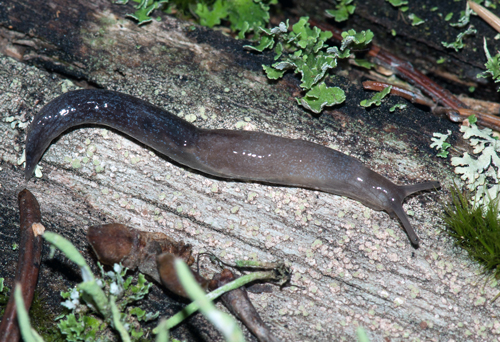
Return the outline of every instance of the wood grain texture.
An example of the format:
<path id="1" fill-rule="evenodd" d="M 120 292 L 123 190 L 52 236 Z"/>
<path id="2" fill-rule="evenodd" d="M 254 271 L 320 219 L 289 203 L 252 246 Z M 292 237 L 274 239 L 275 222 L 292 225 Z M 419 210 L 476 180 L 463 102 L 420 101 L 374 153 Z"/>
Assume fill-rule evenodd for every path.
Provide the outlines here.
<path id="1" fill-rule="evenodd" d="M 497 304 L 488 303 L 498 290 L 484 284 L 477 274 L 478 269 L 442 234 L 440 220 L 442 193 L 426 193 L 411 197 L 404 208 L 415 212 L 411 220 L 423 242 L 417 251 L 411 247 L 399 222 L 349 199 L 309 190 L 221 180 L 208 177 L 176 165 L 125 137 L 103 128 L 88 127 L 68 132 L 52 145 L 42 159 L 43 177 L 27 185 L 40 201 L 42 218 L 81 244 L 87 226 L 114 221 L 150 231 L 161 231 L 193 245 L 198 252 L 211 251 L 230 263 L 236 258 L 283 259 L 292 263 L 294 286 L 259 295 L 249 294 L 261 316 L 277 336 L 289 341 L 309 341 L 354 340 L 357 325 L 365 326 L 372 341 L 397 340 L 492 340 L 500 330 Z M 0 4 L 0 33 L 12 46 L 0 59 L 0 204 L 7 214 L 14 207 L 18 189 L 23 183 L 23 167 L 16 165 L 24 147 L 25 130 L 13 127 L 4 119 L 12 116 L 27 120 L 49 101 L 68 89 L 74 89 L 75 76 L 90 85 L 125 92 L 151 102 L 181 116 L 196 115 L 195 125 L 208 128 L 251 129 L 287 137 L 304 139 L 332 147 L 359 158 L 373 169 L 400 185 L 433 179 L 449 183 L 451 173 L 429 148 L 431 132 L 455 129 L 449 123 L 413 107 L 403 112 L 389 113 L 388 108 L 401 100 L 392 98 L 381 107 L 366 111 L 359 106 L 357 97 L 369 97 L 358 87 L 337 76 L 336 80 L 347 93 L 347 102 L 315 118 L 297 106 L 292 94 L 298 91 L 298 80 L 291 75 L 278 82 L 267 82 L 260 65 L 271 60 L 270 56 L 250 53 L 241 48 L 246 43 L 163 15 L 162 21 L 139 27 L 122 17 L 132 9 L 97 0 L 91 3 L 52 1 L 41 24 L 28 9 L 36 5 L 29 1 Z M 206 264 L 203 274 L 213 274 L 213 266 Z M 8 252 L 8 246 L 0 252 L 0 257 Z"/>

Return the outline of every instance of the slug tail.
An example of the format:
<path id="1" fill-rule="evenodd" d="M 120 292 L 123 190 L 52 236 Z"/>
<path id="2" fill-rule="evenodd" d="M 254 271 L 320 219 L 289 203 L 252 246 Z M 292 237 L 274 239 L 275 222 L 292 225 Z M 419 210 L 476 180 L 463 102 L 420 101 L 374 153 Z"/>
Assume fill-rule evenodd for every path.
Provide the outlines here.
<path id="1" fill-rule="evenodd" d="M 419 183 L 417 184 L 400 186 L 404 193 L 404 197 L 406 197 L 414 193 L 425 190 L 428 190 L 440 188 L 440 183 L 436 181 L 432 181 L 432 182 Z"/>
<path id="2" fill-rule="evenodd" d="M 402 224 L 406 232 L 411 243 L 415 248 L 419 248 L 419 242 L 420 240 L 409 221 L 409 220 L 402 206 L 403 205 L 396 205 L 392 208 L 394 213 L 397 217 L 398 217 Z"/>

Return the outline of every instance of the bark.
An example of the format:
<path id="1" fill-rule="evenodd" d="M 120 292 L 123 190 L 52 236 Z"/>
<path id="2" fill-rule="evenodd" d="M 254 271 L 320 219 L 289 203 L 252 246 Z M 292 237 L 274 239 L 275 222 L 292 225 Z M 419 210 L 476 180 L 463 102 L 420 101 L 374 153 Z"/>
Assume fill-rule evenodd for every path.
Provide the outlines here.
<path id="1" fill-rule="evenodd" d="M 87 249 L 84 239 L 87 226 L 115 222 L 146 230 L 166 233 L 174 239 L 193 245 L 193 251 L 211 251 L 228 262 L 244 258 L 290 261 L 294 272 L 293 286 L 260 295 L 248 294 L 262 317 L 279 339 L 297 341 L 326 341 L 355 338 L 357 326 L 364 326 L 373 342 L 388 339 L 460 340 L 470 336 L 487 341 L 500 331 L 496 305 L 488 302 L 498 290 L 484 285 L 474 264 L 446 238 L 439 218 L 447 192 L 429 192 L 410 197 L 404 207 L 415 214 L 410 218 L 422 241 L 420 249 L 412 248 L 398 221 L 346 198 L 310 190 L 215 179 L 172 163 L 129 138 L 106 129 L 93 126 L 69 131 L 49 147 L 42 160 L 43 176 L 26 184 L 40 202 L 44 226 L 70 237 L 84 253 Z M 195 115 L 197 126 L 209 128 L 250 129 L 287 137 L 304 139 L 340 150 L 362 160 L 366 165 L 397 183 L 407 184 L 436 179 L 446 185 L 451 183 L 451 170 L 429 147 L 432 132 L 457 131 L 457 127 L 410 104 L 407 110 L 391 113 L 387 109 L 404 100 L 390 98 L 381 106 L 367 111 L 359 106 L 359 101 L 372 95 L 338 75 L 332 80 L 346 91 L 347 101 L 315 117 L 297 105 L 294 97 L 300 93 L 299 80 L 291 74 L 276 82 L 267 81 L 260 65 L 273 62 L 270 54 L 255 54 L 242 49 L 249 42 L 235 40 L 220 33 L 163 15 L 161 21 L 139 27 L 123 16 L 134 9 L 104 1 L 56 1 L 42 3 L 31 1 L 0 3 L 0 36 L 3 40 L 0 61 L 0 209 L 6 235 L 16 220 L 16 195 L 24 184 L 22 167 L 17 162 L 24 148 L 25 130 L 4 120 L 13 116 L 25 121 L 38 112 L 43 105 L 66 90 L 91 86 L 117 90 L 145 99 L 180 116 Z M 67 277 L 45 259 L 42 265 L 44 291 L 54 298 L 62 286 L 57 277 Z M 1 235 L 0 260 L 8 260 L 11 253 L 9 236 Z M 210 340 L 220 338 L 203 328 L 187 339 Z M 13 269 L 1 266 L 0 275 L 7 278 Z M 202 273 L 211 276 L 215 270 L 207 263 Z"/>

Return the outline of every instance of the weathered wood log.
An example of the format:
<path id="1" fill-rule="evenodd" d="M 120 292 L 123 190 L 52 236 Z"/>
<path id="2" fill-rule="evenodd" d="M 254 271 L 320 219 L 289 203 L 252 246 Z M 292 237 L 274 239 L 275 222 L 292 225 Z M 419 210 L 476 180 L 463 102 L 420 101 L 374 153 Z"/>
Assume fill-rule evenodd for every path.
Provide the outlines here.
<path id="1" fill-rule="evenodd" d="M 109 222 L 118 222 L 149 231 L 160 231 L 194 246 L 195 251 L 211 251 L 227 261 L 244 258 L 290 261 L 294 271 L 293 284 L 301 287 L 288 287 L 269 294 L 250 295 L 261 315 L 276 336 L 293 341 L 326 341 L 355 338 L 357 326 L 364 326 L 373 342 L 388 339 L 461 340 L 471 335 L 490 340 L 500 329 L 496 304 L 487 303 L 498 291 L 483 284 L 477 276 L 478 268 L 456 249 L 442 231 L 441 215 L 445 191 L 419 194 L 406 201 L 405 209 L 414 213 L 411 220 L 423 242 L 418 250 L 412 248 L 399 222 L 346 198 L 309 190 L 215 179 L 172 163 L 130 139 L 115 132 L 95 126 L 72 130 L 53 143 L 42 159 L 43 177 L 24 184 L 22 167 L 16 161 L 23 153 L 25 130 L 5 120 L 10 117 L 26 122 L 45 104 L 66 90 L 90 86 L 117 90 L 142 98 L 190 120 L 200 127 L 257 130 L 286 137 L 303 139 L 335 148 L 360 159 L 371 168 L 401 185 L 434 179 L 450 184 L 451 171 L 429 148 L 432 131 L 458 130 L 446 121 L 412 106 L 403 111 L 389 113 L 388 108 L 402 100 L 391 98 L 380 107 L 366 111 L 358 105 L 359 99 L 371 96 L 339 75 L 333 80 L 346 91 L 347 101 L 315 117 L 297 105 L 293 97 L 299 93 L 298 81 L 292 74 L 277 82 L 267 81 L 260 64 L 272 62 L 271 55 L 250 53 L 242 48 L 247 43 L 164 15 L 161 20 L 141 27 L 123 17 L 132 8 L 117 6 L 105 1 L 85 2 L 58 0 L 47 3 L 29 1 L 0 3 L 0 35 L 4 40 L 0 65 L 0 207 L 6 228 L 15 224 L 17 192 L 26 185 L 40 201 L 44 225 L 70 237 L 85 252 L 84 236 L 87 226 Z M 7 260 L 12 253 L 8 236 L 1 235 L 0 260 Z M 42 264 L 45 280 L 55 270 Z M 0 276 L 7 276 L 13 268 L 2 266 Z M 199 333 L 198 338 L 211 340 L 216 335 Z M 213 266 L 207 264 L 204 273 L 213 273 Z"/>

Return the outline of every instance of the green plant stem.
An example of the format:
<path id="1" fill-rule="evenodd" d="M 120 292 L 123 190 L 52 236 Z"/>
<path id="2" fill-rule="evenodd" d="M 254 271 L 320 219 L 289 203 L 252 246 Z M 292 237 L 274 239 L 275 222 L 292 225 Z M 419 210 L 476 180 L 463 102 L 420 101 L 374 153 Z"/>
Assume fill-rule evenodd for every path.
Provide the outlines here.
<path id="1" fill-rule="evenodd" d="M 169 340 L 169 331 L 167 327 L 166 320 L 162 320 L 158 326 L 156 328 L 158 331 L 155 342 L 168 342 Z"/>
<path id="2" fill-rule="evenodd" d="M 207 298 L 205 293 L 201 287 L 197 282 L 193 274 L 185 262 L 181 259 L 175 259 L 175 269 L 181 283 L 188 296 L 198 304 L 200 310 L 203 314 L 223 335 L 228 342 L 245 342 L 243 334 L 240 328 L 232 317 L 227 314 L 216 309 L 215 305 Z"/>
<path id="3" fill-rule="evenodd" d="M 212 301 L 219 297 L 223 294 L 230 291 L 245 285 L 253 281 L 258 280 L 275 280 L 275 273 L 272 271 L 260 271 L 247 274 L 207 294 L 206 293 L 206 298 L 211 301 Z M 168 329 L 171 329 L 180 323 L 192 314 L 199 310 L 199 302 L 193 302 L 188 305 L 182 310 L 173 316 L 168 319 L 166 323 Z M 156 333 L 156 329 L 152 332 Z"/>
<path id="4" fill-rule="evenodd" d="M 131 341 L 130 337 L 121 321 L 120 320 L 120 311 L 119 311 L 117 306 L 116 305 L 116 300 L 115 296 L 110 296 L 110 302 L 112 317 L 113 325 L 120 335 L 122 341 L 125 342 L 131 342 Z"/>
<path id="5" fill-rule="evenodd" d="M 32 329 L 29 318 L 27 310 L 26 310 L 22 294 L 21 285 L 18 283 L 16 283 L 14 295 L 15 297 L 16 307 L 19 325 L 20 332 L 22 337 L 25 342 L 45 342 L 42 338 L 36 331 Z"/>
<path id="6" fill-rule="evenodd" d="M 72 261 L 80 267 L 82 274 L 83 281 L 85 282 L 94 280 L 94 277 L 90 268 L 83 257 L 73 245 L 68 240 L 61 236 L 53 232 L 47 231 L 43 234 L 43 238 L 50 243 L 60 250 Z"/>

